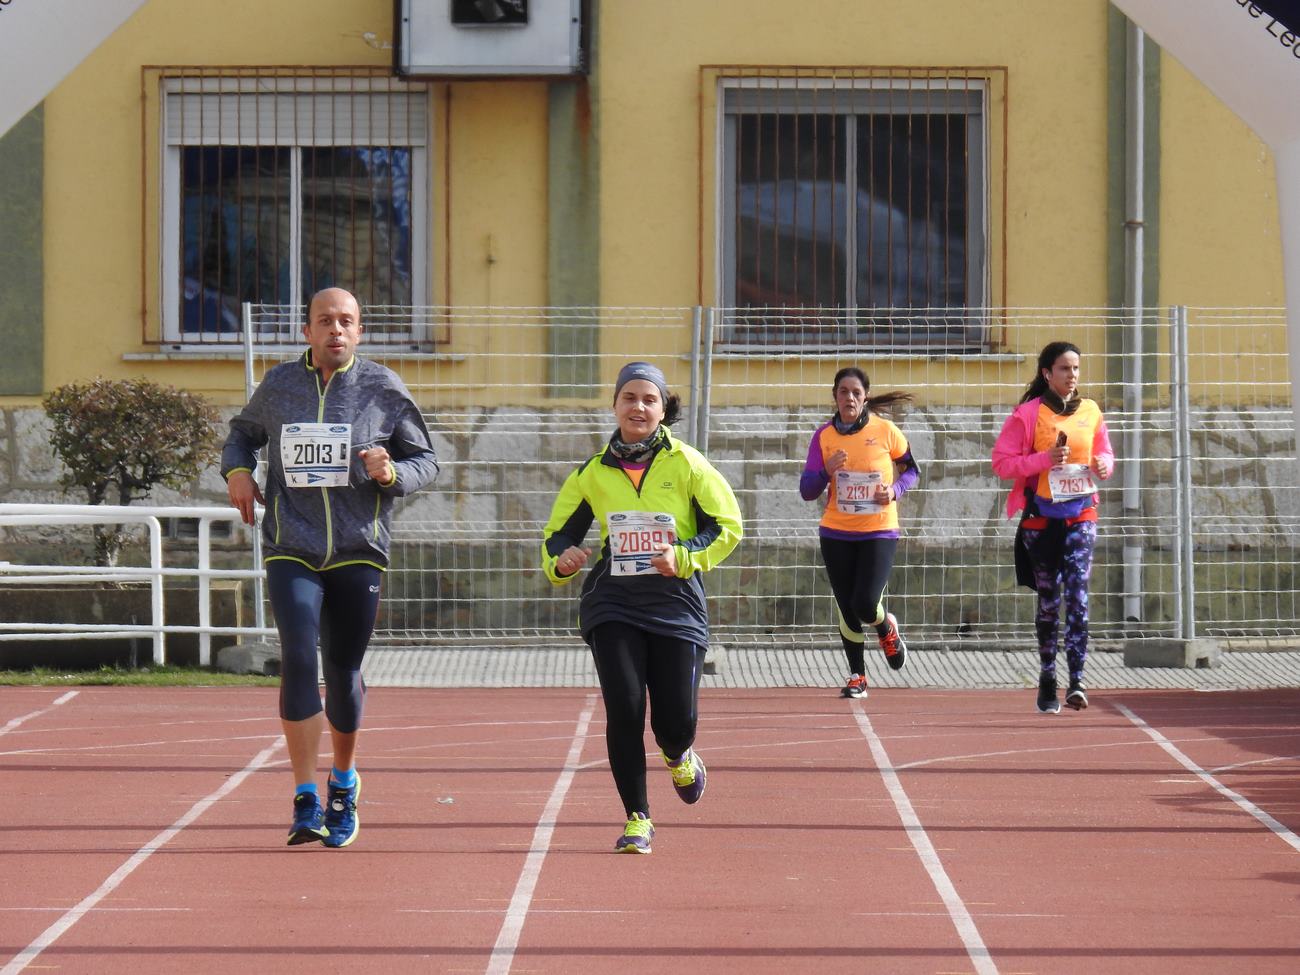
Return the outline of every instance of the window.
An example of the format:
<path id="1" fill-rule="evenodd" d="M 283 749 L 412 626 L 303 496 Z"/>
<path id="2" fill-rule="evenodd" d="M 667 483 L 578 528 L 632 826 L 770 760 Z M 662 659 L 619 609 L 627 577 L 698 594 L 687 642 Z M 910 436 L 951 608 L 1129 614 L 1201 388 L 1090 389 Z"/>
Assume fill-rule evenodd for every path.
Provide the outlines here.
<path id="1" fill-rule="evenodd" d="M 983 322 L 972 323 L 966 309 L 982 309 L 988 302 L 987 232 L 986 85 L 982 79 L 936 77 L 802 78 L 723 79 L 721 89 L 720 269 L 724 304 L 729 308 L 723 341 L 743 345 L 868 345 L 877 350 L 973 350 L 984 343 Z"/>
<path id="2" fill-rule="evenodd" d="M 238 342 L 241 328 L 240 306 L 244 302 L 285 305 L 304 304 L 317 289 L 337 285 L 355 292 L 364 305 L 410 305 L 427 303 L 427 234 L 428 100 L 425 88 L 382 77 L 238 77 L 176 77 L 163 79 L 162 319 L 164 341 L 189 343 Z M 296 341 L 301 317 L 283 324 L 286 334 L 260 334 L 258 338 Z M 370 341 L 403 339 L 399 326 L 391 334 L 369 335 Z"/>

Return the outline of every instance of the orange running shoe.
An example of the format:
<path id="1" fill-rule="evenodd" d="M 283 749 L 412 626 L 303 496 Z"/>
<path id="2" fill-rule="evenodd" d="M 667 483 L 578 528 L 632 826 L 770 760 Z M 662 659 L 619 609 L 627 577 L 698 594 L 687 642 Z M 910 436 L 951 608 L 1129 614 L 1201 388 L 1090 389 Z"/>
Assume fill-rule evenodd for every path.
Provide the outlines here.
<path id="1" fill-rule="evenodd" d="M 841 691 L 841 696 L 847 698 L 864 698 L 868 696 L 868 685 L 865 677 L 858 674 L 852 674 L 848 679 L 845 686 Z"/>
<path id="2" fill-rule="evenodd" d="M 879 644 L 885 655 L 889 667 L 894 670 L 899 670 L 904 666 L 906 658 L 906 645 L 899 630 L 896 618 L 892 613 L 887 613 L 885 619 L 888 629 L 885 635 L 879 637 Z"/>

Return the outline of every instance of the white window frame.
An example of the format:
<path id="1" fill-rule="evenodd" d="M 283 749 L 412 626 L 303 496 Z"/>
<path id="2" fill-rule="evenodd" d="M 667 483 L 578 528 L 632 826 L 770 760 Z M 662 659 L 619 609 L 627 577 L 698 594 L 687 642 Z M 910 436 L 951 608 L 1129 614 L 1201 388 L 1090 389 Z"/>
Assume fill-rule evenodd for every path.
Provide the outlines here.
<path id="1" fill-rule="evenodd" d="M 716 126 L 716 277 L 721 306 L 734 310 L 736 298 L 734 226 L 736 201 L 735 166 L 738 115 L 753 113 L 820 114 L 812 108 L 823 106 L 846 118 L 846 173 L 851 189 L 856 185 L 856 128 L 858 115 L 902 113 L 929 95 L 955 94 L 954 101 L 967 103 L 947 106 L 966 112 L 968 155 L 966 275 L 976 293 L 967 294 L 967 309 L 985 309 L 991 292 L 990 233 L 989 84 L 983 79 L 932 76 L 927 78 L 885 77 L 859 78 L 805 78 L 779 77 L 719 78 Z M 856 240 L 849 234 L 844 314 L 851 316 L 857 309 Z M 846 227 L 855 226 L 855 215 L 845 213 Z M 854 205 L 855 193 L 846 193 L 846 209 Z"/>
<path id="2" fill-rule="evenodd" d="M 171 77 L 162 80 L 160 131 L 161 200 L 159 209 L 160 275 L 162 338 L 165 343 L 209 347 L 219 343 L 184 332 L 180 322 L 181 202 L 181 156 L 184 148 L 200 145 L 240 147 L 287 147 L 291 149 L 289 270 L 291 295 L 301 294 L 302 148 L 377 144 L 411 149 L 411 284 L 413 305 L 429 304 L 429 203 L 431 110 L 427 87 L 395 79 L 345 76 L 240 77 Z M 351 96 L 366 103 L 366 111 L 338 112 L 346 103 L 337 96 Z M 254 341 L 284 341 L 282 331 L 255 333 Z M 238 342 L 242 327 L 219 344 Z M 387 110 L 396 102 L 401 111 Z"/>

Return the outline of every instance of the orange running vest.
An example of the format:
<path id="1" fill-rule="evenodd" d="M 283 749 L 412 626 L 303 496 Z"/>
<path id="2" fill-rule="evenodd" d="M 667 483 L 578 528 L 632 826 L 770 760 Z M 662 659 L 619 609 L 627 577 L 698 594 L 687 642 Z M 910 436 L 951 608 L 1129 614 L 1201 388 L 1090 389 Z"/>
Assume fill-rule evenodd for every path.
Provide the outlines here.
<path id="1" fill-rule="evenodd" d="M 1049 451 L 1054 447 L 1059 433 L 1065 431 L 1069 453 L 1066 463 L 1091 465 L 1092 459 L 1092 449 L 1097 429 L 1102 421 L 1102 414 L 1094 400 L 1083 399 L 1074 413 L 1068 416 L 1056 414 L 1045 403 L 1040 405 L 1035 426 L 1033 448 L 1035 452 Z M 1044 470 L 1037 479 L 1036 494 L 1040 497 L 1051 500 L 1048 472 Z"/>
<path id="2" fill-rule="evenodd" d="M 895 479 L 894 461 L 903 457 L 909 449 L 905 436 L 893 422 L 873 413 L 863 428 L 849 435 L 838 434 L 832 422 L 822 429 L 820 435 L 823 464 L 838 450 L 844 450 L 849 457 L 844 469 L 851 471 L 880 471 L 884 485 L 891 485 Z M 854 514 L 841 511 L 837 504 L 835 481 L 833 475 L 828 488 L 828 500 L 820 522 L 823 527 L 840 531 L 863 533 L 898 529 L 898 504 L 890 503 L 882 512 L 871 514 Z"/>

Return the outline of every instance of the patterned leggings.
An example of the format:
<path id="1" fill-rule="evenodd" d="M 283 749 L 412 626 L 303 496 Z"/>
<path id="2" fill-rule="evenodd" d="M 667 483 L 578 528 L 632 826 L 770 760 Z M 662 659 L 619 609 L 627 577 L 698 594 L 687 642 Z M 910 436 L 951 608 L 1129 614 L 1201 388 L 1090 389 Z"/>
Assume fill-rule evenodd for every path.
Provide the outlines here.
<path id="1" fill-rule="evenodd" d="M 1036 627 L 1042 675 L 1055 676 L 1061 602 L 1065 602 L 1065 631 L 1064 642 L 1071 680 L 1082 680 L 1087 653 L 1089 608 L 1088 587 L 1096 538 L 1096 521 L 1083 521 L 1065 527 L 1060 563 L 1052 565 L 1043 564 L 1033 557 L 1034 546 L 1044 530 L 1023 529 L 1024 542 L 1030 552 L 1038 596 L 1036 619 Z"/>

